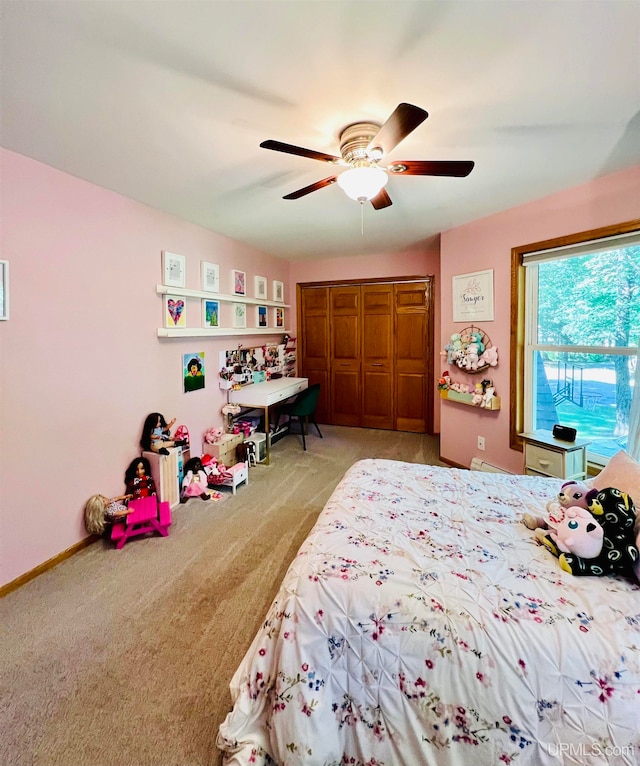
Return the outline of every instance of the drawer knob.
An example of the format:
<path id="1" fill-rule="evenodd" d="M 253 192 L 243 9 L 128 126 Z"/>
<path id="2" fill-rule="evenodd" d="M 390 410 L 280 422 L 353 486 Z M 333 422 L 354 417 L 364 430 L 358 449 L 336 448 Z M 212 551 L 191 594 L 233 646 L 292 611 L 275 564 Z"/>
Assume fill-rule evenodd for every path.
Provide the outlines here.
<path id="1" fill-rule="evenodd" d="M 546 467 L 550 465 L 550 461 L 546 460 L 539 459 L 539 464 L 542 466 Z"/>

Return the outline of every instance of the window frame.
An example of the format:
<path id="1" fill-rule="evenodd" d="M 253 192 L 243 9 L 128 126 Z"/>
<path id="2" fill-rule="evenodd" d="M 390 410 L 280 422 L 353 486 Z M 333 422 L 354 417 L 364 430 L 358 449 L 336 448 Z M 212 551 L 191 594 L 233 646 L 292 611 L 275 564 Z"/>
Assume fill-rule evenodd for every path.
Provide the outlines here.
<path id="1" fill-rule="evenodd" d="M 584 243 L 605 240 L 619 235 L 640 232 L 640 219 L 633 220 L 512 248 L 511 253 L 510 368 L 510 448 L 519 451 L 523 451 L 523 441 L 519 434 L 523 432 L 525 419 L 525 368 L 526 308 L 527 295 L 526 290 L 526 268 L 523 264 L 523 260 L 526 255 L 537 251 L 558 249 Z"/>

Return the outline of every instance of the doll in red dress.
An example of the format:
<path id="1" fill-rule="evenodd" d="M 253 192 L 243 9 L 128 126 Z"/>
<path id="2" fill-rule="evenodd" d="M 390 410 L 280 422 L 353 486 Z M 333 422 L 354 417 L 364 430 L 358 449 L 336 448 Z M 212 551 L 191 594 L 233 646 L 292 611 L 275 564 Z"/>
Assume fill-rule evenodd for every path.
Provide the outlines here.
<path id="1" fill-rule="evenodd" d="M 151 470 L 149 460 L 143 457 L 138 457 L 131 462 L 125 473 L 125 485 L 127 494 L 133 499 L 156 495 L 156 489 L 154 481 L 151 475 Z"/>

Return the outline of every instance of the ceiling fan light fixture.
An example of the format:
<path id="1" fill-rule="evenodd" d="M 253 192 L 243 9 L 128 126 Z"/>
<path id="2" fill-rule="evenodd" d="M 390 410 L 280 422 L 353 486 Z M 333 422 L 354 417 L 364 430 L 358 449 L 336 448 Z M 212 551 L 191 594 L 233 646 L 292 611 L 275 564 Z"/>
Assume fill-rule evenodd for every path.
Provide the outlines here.
<path id="1" fill-rule="evenodd" d="M 345 171 L 338 176 L 337 183 L 350 198 L 357 201 L 362 202 L 370 200 L 375 197 L 386 184 L 388 180 L 387 174 L 383 169 L 373 166 L 367 166 L 352 168 Z"/>

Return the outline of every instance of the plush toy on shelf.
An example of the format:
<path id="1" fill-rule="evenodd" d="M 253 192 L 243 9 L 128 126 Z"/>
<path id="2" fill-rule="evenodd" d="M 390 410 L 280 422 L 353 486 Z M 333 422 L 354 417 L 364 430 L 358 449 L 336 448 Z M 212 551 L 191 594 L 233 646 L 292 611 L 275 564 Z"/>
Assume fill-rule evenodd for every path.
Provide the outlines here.
<path id="1" fill-rule="evenodd" d="M 483 368 L 487 366 L 497 366 L 498 356 L 498 351 L 497 347 L 492 346 L 485 349 L 482 353 L 479 359 L 478 366 L 479 368 Z"/>
<path id="2" fill-rule="evenodd" d="M 448 389 L 451 383 L 451 378 L 448 370 L 444 370 L 441 376 L 438 380 L 438 389 L 444 390 Z"/>
<path id="3" fill-rule="evenodd" d="M 472 404 L 476 406 L 481 406 L 484 398 L 485 391 L 484 387 L 482 383 L 476 383 L 474 393 L 473 392 Z"/>
<path id="4" fill-rule="evenodd" d="M 219 439 L 223 436 L 225 432 L 223 428 L 219 427 L 211 427 L 204 433 L 203 437 L 205 443 L 209 444 L 213 444 L 219 441 Z"/>
<path id="5" fill-rule="evenodd" d="M 492 401 L 495 395 L 495 389 L 492 385 L 486 389 L 481 402 L 480 405 L 483 408 L 491 409 L 492 405 Z"/>
<path id="6" fill-rule="evenodd" d="M 470 334 L 471 338 L 471 342 L 477 345 L 478 349 L 478 353 L 481 354 L 485 351 L 485 345 L 482 339 L 483 337 L 481 332 L 476 331 L 472 331 Z"/>

